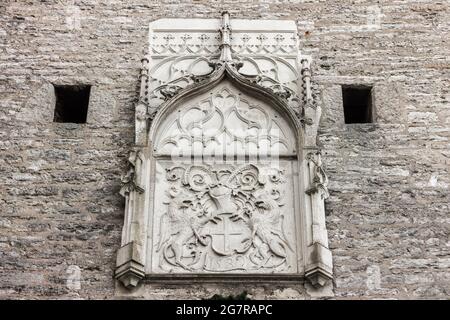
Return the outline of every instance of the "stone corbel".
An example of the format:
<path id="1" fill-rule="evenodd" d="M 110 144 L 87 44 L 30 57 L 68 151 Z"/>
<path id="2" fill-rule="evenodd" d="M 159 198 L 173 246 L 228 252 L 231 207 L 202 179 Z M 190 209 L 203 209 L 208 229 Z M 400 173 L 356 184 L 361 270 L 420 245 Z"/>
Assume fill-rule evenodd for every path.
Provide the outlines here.
<path id="1" fill-rule="evenodd" d="M 327 190 L 328 179 L 322 165 L 320 151 L 316 148 L 312 148 L 306 151 L 306 167 L 307 185 L 306 193 L 309 197 L 309 208 L 311 227 L 308 231 L 309 232 L 306 256 L 306 264 L 305 275 L 314 287 L 321 287 L 325 285 L 328 280 L 332 279 L 332 257 L 331 252 L 328 247 L 328 237 L 325 222 L 325 212 L 324 201 L 328 196 L 328 188 Z"/>
<path id="2" fill-rule="evenodd" d="M 137 285 L 140 279 L 144 278 L 145 274 L 145 250 L 146 228 L 138 223 L 145 220 L 142 217 L 146 203 L 146 191 L 148 188 L 144 181 L 141 181 L 141 177 L 145 177 L 148 170 L 148 163 L 146 153 L 146 149 L 137 147 L 131 152 L 128 160 L 130 165 L 127 174 L 122 179 L 122 187 L 120 191 L 121 195 L 125 197 L 125 219 L 122 234 L 122 244 L 117 255 L 115 278 L 122 282 L 127 287 L 133 287 Z"/>
<path id="3" fill-rule="evenodd" d="M 137 286 L 140 280 L 145 277 L 145 265 L 141 262 L 143 261 L 142 254 L 142 246 L 137 243 L 133 241 L 128 243 L 120 248 L 117 254 L 115 278 L 122 282 L 125 287 L 130 288 Z"/>

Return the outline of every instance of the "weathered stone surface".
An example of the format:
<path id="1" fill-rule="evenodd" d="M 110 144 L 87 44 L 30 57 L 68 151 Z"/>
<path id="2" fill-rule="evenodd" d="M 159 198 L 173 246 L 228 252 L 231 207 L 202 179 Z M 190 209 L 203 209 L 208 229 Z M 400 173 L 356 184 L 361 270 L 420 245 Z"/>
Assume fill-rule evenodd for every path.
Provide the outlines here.
<path id="1" fill-rule="evenodd" d="M 320 86 L 322 109 L 319 143 L 323 146 L 323 158 L 330 180 L 330 196 L 326 203 L 328 232 L 334 267 L 333 298 L 447 298 L 450 293 L 449 250 L 450 218 L 450 165 L 449 60 L 450 12 L 449 3 L 430 0 L 384 1 L 241 1 L 219 5 L 213 1 L 158 1 L 137 0 L 130 4 L 117 0 L 97 0 L 46 2 L 5 0 L 0 5 L 0 209 L 0 298 L 115 298 L 115 294 L 113 274 L 123 221 L 124 200 L 118 195 L 121 174 L 125 171 L 127 154 L 134 137 L 134 101 L 137 97 L 140 60 L 147 43 L 148 22 L 167 17 L 217 18 L 223 8 L 229 10 L 233 17 L 245 19 L 291 19 L 297 21 L 302 52 L 313 57 L 313 80 Z M 245 290 L 256 298 L 331 298 L 316 296 L 302 286 L 265 285 L 259 288 L 244 284 L 238 287 L 223 285 L 180 288 L 155 286 L 149 294 L 136 293 L 136 297 L 171 298 L 206 298 L 216 294 L 238 294 Z M 51 84 L 90 83 L 93 87 L 87 125 L 52 123 L 54 95 Z M 377 124 L 344 125 L 339 84 L 374 84 Z M 81 274 L 80 287 L 72 277 L 78 274 L 73 266 L 78 266 Z"/>

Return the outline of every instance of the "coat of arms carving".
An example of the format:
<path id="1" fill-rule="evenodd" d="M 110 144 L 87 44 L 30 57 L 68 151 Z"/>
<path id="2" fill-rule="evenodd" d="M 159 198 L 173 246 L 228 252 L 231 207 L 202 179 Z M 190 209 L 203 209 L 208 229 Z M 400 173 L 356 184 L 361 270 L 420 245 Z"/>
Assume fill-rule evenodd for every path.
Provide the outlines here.
<path id="1" fill-rule="evenodd" d="M 159 221 L 159 235 L 156 250 L 158 260 L 158 267 L 162 270 L 174 272 L 237 272 L 242 271 L 265 272 L 269 270 L 281 272 L 292 272 L 295 245 L 291 245 L 292 231 L 288 236 L 285 213 L 285 195 L 286 179 L 282 170 L 268 166 L 250 164 L 238 166 L 226 164 L 213 166 L 205 164 L 199 165 L 175 166 L 165 169 L 167 184 L 165 207 Z"/>

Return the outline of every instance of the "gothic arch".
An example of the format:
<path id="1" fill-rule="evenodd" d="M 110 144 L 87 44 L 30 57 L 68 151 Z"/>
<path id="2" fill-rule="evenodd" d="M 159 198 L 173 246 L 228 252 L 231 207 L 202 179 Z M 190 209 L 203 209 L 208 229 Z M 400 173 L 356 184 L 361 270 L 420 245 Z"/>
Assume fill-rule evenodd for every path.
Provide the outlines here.
<path id="1" fill-rule="evenodd" d="M 152 116 L 153 118 L 149 133 L 150 140 L 154 135 L 162 119 L 181 103 L 194 96 L 211 90 L 216 87 L 225 80 L 228 80 L 237 86 L 239 90 L 247 93 L 260 99 L 267 99 L 275 109 L 287 118 L 299 137 L 302 137 L 302 120 L 286 102 L 282 97 L 290 95 L 290 91 L 276 92 L 268 88 L 258 84 L 259 77 L 246 77 L 238 72 L 238 66 L 232 59 L 231 62 L 219 61 L 213 64 L 214 68 L 212 72 L 197 79 L 194 77 L 193 83 L 184 88 L 177 88 L 171 89 L 171 84 L 166 85 L 165 89 L 173 93 L 166 102 L 162 104 L 160 108 Z"/>

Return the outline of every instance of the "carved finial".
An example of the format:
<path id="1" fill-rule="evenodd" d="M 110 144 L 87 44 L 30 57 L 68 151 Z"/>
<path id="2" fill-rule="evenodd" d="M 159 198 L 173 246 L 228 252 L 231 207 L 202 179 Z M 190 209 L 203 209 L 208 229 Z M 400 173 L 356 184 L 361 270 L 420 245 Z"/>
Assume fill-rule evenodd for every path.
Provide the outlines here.
<path id="1" fill-rule="evenodd" d="M 224 62 L 228 62 L 232 61 L 231 50 L 231 28 L 229 20 L 229 14 L 226 10 L 222 14 L 222 24 L 220 29 L 221 35 L 221 43 L 220 47 L 221 51 L 221 55 L 219 60 Z"/>
<path id="2" fill-rule="evenodd" d="M 312 90 L 311 85 L 311 76 L 310 63 L 310 59 L 306 58 L 302 58 L 301 63 L 302 67 L 301 72 L 303 82 L 302 86 L 304 91 L 304 95 L 303 97 L 305 108 L 310 107 L 314 108 L 315 106 L 313 102 Z"/>
<path id="3" fill-rule="evenodd" d="M 149 64 L 149 59 L 147 54 L 145 54 L 141 60 L 141 68 L 140 75 L 139 75 L 141 83 L 140 88 L 139 101 L 145 104 L 149 103 L 148 102 L 148 89 L 149 83 L 148 85 L 149 78 L 148 74 L 149 68 L 148 70 Z"/>

